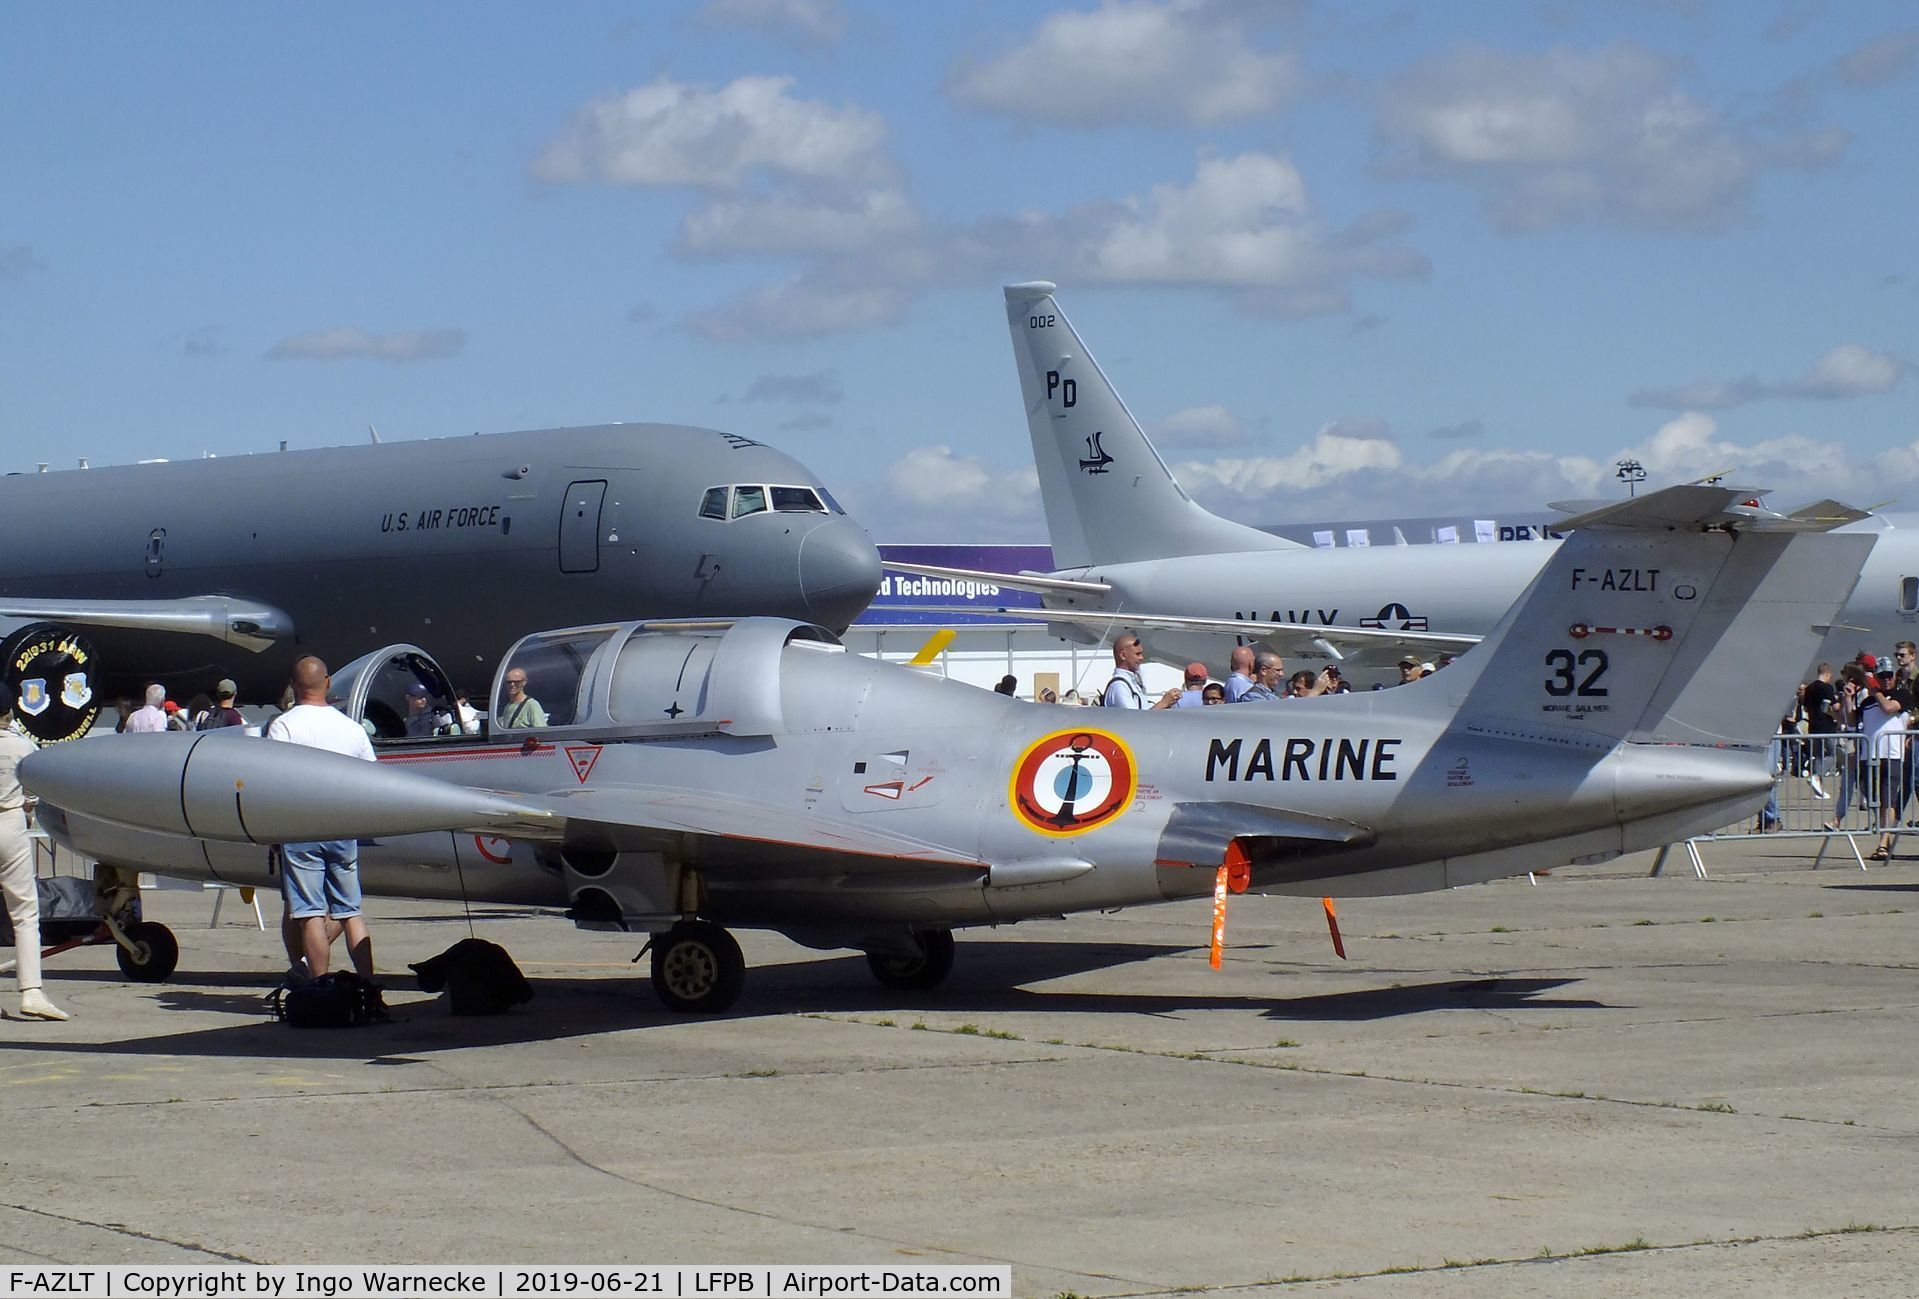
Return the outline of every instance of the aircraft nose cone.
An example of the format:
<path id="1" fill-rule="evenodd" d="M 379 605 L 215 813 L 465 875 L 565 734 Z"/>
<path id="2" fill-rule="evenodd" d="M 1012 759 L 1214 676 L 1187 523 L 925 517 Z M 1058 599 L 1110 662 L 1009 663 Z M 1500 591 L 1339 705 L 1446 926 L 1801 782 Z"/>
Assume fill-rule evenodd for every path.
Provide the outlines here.
<path id="1" fill-rule="evenodd" d="M 860 528 L 845 518 L 832 518 L 820 524 L 804 538 L 799 559 L 800 587 L 813 620 L 840 633 L 868 606 L 877 593 L 882 574 L 881 560 L 876 548 Z"/>

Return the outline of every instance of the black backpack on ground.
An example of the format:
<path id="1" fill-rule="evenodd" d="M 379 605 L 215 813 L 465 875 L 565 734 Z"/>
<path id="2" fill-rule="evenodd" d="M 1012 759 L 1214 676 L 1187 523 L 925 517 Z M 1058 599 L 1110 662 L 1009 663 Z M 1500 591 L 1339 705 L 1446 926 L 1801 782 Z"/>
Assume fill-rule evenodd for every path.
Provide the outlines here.
<path id="1" fill-rule="evenodd" d="M 293 986 L 277 988 L 269 997 L 269 1006 L 275 1018 L 294 1027 L 309 1028 L 347 1027 L 387 1021 L 389 1016 L 378 987 L 350 970 L 330 973 Z"/>

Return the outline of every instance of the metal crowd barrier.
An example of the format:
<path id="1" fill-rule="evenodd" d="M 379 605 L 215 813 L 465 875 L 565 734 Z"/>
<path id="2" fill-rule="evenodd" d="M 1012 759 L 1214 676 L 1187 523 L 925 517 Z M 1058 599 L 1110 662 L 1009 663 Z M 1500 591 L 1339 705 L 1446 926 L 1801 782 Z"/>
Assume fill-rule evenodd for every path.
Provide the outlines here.
<path id="1" fill-rule="evenodd" d="M 1865 871 L 1867 858 L 1859 852 L 1858 837 L 1893 833 L 1895 842 L 1907 829 L 1919 829 L 1919 806 L 1914 797 L 1919 764 L 1907 750 L 1905 736 L 1869 741 L 1857 733 L 1811 734 L 1788 732 L 1774 736 L 1771 751 L 1775 777 L 1771 800 L 1756 819 L 1683 841 L 1697 877 L 1707 878 L 1699 843 L 1787 837 L 1816 838 L 1821 842 L 1812 866 L 1816 869 L 1835 840 L 1843 840 L 1859 868 Z M 1651 873 L 1659 875 L 1674 844 L 1661 850 Z M 1867 750 L 1876 744 L 1878 755 Z"/>

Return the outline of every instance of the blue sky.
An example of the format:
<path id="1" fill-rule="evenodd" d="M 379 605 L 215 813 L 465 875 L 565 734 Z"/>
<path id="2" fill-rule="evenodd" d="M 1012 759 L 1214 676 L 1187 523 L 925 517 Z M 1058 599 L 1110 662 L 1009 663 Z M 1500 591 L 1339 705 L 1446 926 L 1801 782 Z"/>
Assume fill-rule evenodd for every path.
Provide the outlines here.
<path id="1" fill-rule="evenodd" d="M 411 437 L 621 420 L 699 423 L 770 440 L 811 465 L 881 540 L 1043 541 L 1000 287 L 1018 279 L 1057 280 L 1062 306 L 1195 496 L 1247 521 L 1514 510 L 1614 491 L 1613 461 L 1633 455 L 1662 480 L 1726 470 L 1792 498 L 1919 501 L 1919 262 L 1911 232 L 1919 201 L 1919 11 L 1904 3 L 1207 3 L 1202 0 L 864 5 L 847 0 L 709 0 L 646 5 L 6 6 L 0 12 L 0 470 L 217 454 Z"/>

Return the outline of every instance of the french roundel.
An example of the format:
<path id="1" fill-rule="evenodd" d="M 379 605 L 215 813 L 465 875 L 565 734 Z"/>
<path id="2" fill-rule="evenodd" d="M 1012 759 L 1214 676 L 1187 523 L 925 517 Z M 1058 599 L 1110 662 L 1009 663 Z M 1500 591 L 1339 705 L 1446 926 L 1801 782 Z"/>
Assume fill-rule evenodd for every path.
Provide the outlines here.
<path id="1" fill-rule="evenodd" d="M 1114 736 L 1095 731 L 1069 730 L 1049 734 L 1029 746 L 1015 765 L 1009 789 L 1009 803 L 1022 823 L 1045 835 L 1068 836 L 1085 832 L 1111 821 L 1131 805 L 1137 788 L 1137 766 L 1129 749 Z"/>

